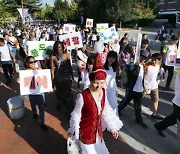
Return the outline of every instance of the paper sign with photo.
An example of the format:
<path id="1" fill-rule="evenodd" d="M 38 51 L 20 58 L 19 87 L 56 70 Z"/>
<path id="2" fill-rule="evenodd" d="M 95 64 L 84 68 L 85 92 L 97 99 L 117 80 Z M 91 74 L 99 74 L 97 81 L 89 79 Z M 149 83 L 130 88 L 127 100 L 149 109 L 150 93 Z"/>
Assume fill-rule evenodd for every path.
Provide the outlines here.
<path id="1" fill-rule="evenodd" d="M 20 94 L 22 95 L 37 94 L 41 93 L 48 92 L 52 91 L 52 83 L 50 69 L 46 69 L 42 70 L 21 70 L 19 71 L 20 85 Z"/>

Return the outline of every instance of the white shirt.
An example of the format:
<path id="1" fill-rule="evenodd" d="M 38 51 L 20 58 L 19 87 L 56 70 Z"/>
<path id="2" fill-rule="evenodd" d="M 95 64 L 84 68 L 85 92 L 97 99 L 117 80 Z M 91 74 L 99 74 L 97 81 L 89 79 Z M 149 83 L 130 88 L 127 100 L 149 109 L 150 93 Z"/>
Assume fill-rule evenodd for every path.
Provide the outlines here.
<path id="1" fill-rule="evenodd" d="M 175 96 L 172 101 L 174 104 L 180 107 L 180 78 L 178 74 L 176 76 L 175 82 L 175 86 L 174 90 Z"/>
<path id="2" fill-rule="evenodd" d="M 158 84 L 157 77 L 159 72 L 160 66 L 156 65 L 158 66 L 149 65 L 148 68 L 147 72 L 146 72 L 144 80 L 144 84 L 146 88 L 146 89 L 151 90 L 157 89 L 158 88 Z"/>
<path id="3" fill-rule="evenodd" d="M 117 42 L 115 45 L 114 43 L 112 47 L 113 51 L 115 51 L 118 55 L 120 50 L 120 46 Z"/>
<path id="4" fill-rule="evenodd" d="M 143 84 L 144 70 L 144 69 L 143 65 L 139 65 L 140 67 L 140 69 L 139 74 L 134 87 L 133 90 L 133 91 L 138 92 L 143 92 L 144 91 Z"/>
<path id="5" fill-rule="evenodd" d="M 81 71 L 82 82 L 84 86 L 83 90 L 84 89 L 85 89 L 89 87 L 90 83 L 89 77 L 89 73 L 87 69 L 85 70 L 82 72 Z"/>
<path id="6" fill-rule="evenodd" d="M 85 53 L 84 53 L 80 50 L 78 50 L 77 53 L 77 58 L 78 56 L 77 62 L 77 66 L 80 67 L 84 67 L 85 66 L 87 62 L 87 58 L 88 58 Z"/>
<path id="7" fill-rule="evenodd" d="M 104 48 L 104 42 L 100 40 L 101 41 L 95 42 L 94 50 L 96 53 L 103 52 Z"/>
<path id="8" fill-rule="evenodd" d="M 9 54 L 9 49 L 6 43 L 4 46 L 0 46 L 0 53 L 1 61 L 10 61 L 11 59 L 10 52 Z"/>

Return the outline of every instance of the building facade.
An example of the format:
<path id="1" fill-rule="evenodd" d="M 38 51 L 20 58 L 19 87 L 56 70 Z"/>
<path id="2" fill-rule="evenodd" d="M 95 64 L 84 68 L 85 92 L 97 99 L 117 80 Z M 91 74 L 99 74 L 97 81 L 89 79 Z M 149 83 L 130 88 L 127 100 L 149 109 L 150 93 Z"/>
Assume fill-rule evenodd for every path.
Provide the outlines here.
<path id="1" fill-rule="evenodd" d="M 168 18 L 171 24 L 175 22 L 176 24 L 180 24 L 180 0 L 157 0 L 157 5 L 159 9 L 159 16 L 162 16 L 162 18 Z"/>

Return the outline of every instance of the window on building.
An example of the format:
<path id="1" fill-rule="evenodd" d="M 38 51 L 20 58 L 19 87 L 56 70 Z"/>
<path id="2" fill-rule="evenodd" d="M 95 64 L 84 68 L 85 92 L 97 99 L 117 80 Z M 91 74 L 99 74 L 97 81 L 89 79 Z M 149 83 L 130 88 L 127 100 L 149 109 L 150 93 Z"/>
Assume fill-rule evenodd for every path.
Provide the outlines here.
<path id="1" fill-rule="evenodd" d="M 177 2 L 177 0 L 168 0 L 168 2 L 171 2 L 169 3 L 173 2 Z"/>
<path id="2" fill-rule="evenodd" d="M 157 0 L 158 3 L 164 3 L 166 1 L 164 0 Z"/>

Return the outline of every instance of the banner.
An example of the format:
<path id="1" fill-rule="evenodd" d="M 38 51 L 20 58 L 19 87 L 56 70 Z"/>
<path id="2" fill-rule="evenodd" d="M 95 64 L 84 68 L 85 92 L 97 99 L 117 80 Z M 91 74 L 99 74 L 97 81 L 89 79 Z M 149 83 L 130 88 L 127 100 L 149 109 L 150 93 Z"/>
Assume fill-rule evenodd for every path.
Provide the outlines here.
<path id="1" fill-rule="evenodd" d="M 115 39 L 119 38 L 119 36 L 117 32 L 116 31 L 115 27 L 110 27 L 112 28 L 109 28 L 105 30 L 99 32 L 99 37 L 100 35 L 101 39 L 105 41 L 105 43 L 106 43 Z"/>
<path id="2" fill-rule="evenodd" d="M 17 8 L 17 9 L 20 14 L 22 19 L 22 21 L 23 24 L 27 21 L 25 20 L 29 14 L 28 12 L 28 8 L 23 8 L 23 11 L 22 8 Z"/>
<path id="3" fill-rule="evenodd" d="M 107 23 L 99 23 L 101 24 L 96 24 L 97 33 L 98 32 L 99 32 L 103 30 L 105 30 L 109 28 L 109 24 Z"/>
<path id="4" fill-rule="evenodd" d="M 59 37 L 60 41 L 62 41 L 66 43 L 67 49 L 67 50 L 71 50 L 76 48 L 74 47 L 81 48 L 83 47 L 82 41 L 81 34 L 80 32 L 74 32 L 76 33 L 71 33 L 63 35 L 60 35 Z"/>
<path id="5" fill-rule="evenodd" d="M 28 54 L 29 56 L 33 56 L 36 60 L 45 60 L 47 58 L 48 60 L 50 56 L 51 56 L 53 48 L 54 42 L 55 41 L 28 41 Z"/>
<path id="6" fill-rule="evenodd" d="M 140 54 L 141 46 L 142 38 L 142 34 L 140 33 L 139 32 L 136 46 L 135 58 L 134 59 L 134 63 L 135 63 L 140 60 Z"/>
<path id="7" fill-rule="evenodd" d="M 87 18 L 86 21 L 86 27 L 93 27 L 93 19 L 91 19 Z"/>
<path id="8" fill-rule="evenodd" d="M 72 24 L 64 24 L 63 27 L 63 32 L 67 34 L 67 33 L 71 33 L 75 32 L 76 25 Z"/>
<path id="9" fill-rule="evenodd" d="M 42 70 L 21 70 L 19 71 L 20 83 L 20 94 L 23 95 L 36 94 L 41 93 L 48 92 L 52 91 L 52 83 L 50 69 L 46 69 Z"/>

